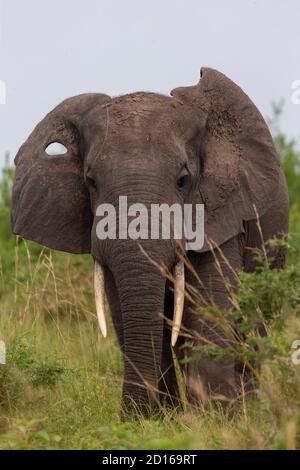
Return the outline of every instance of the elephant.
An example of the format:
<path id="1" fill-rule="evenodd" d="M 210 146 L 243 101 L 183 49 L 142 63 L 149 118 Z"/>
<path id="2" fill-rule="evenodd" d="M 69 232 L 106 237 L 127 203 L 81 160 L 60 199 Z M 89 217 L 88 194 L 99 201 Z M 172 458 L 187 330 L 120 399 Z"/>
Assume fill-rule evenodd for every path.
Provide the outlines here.
<path id="1" fill-rule="evenodd" d="M 137 411 L 146 416 L 163 405 L 181 408 L 181 400 L 175 361 L 178 356 L 188 401 L 198 404 L 203 399 L 200 391 L 234 401 L 238 395 L 242 376 L 241 366 L 233 359 L 200 357 L 194 361 L 190 359 L 194 351 L 201 351 L 205 337 L 222 347 L 228 345 L 229 338 L 219 327 L 193 308 L 193 303 L 182 294 L 182 286 L 189 285 L 199 293 L 204 306 L 212 302 L 221 308 L 232 308 L 227 282 L 236 289 L 239 271 L 254 271 L 256 267 L 253 250 L 262 249 L 268 239 L 287 237 L 289 203 L 286 181 L 267 125 L 257 108 L 241 88 L 219 71 L 202 67 L 197 85 L 177 88 L 168 96 L 147 92 L 138 92 L 112 98 L 104 94 L 88 93 L 66 99 L 47 115 L 36 127 L 18 152 L 15 159 L 16 169 L 13 186 L 12 229 L 15 234 L 53 249 L 78 254 L 89 254 L 94 258 L 96 308 L 102 333 L 106 337 L 105 302 L 106 297 L 124 362 L 124 377 L 122 393 L 122 409 L 127 416 Z M 104 202 L 116 207 L 120 196 L 126 195 L 130 203 L 157 204 L 201 204 L 204 208 L 204 243 L 200 249 L 182 251 L 174 237 L 151 239 L 108 238 L 101 240 L 97 237 L 97 207 Z M 285 262 L 285 250 L 279 249 L 272 253 L 272 267 L 281 268 Z M 49 156 L 46 148 L 56 141 L 65 147 L 64 153 Z M 192 348 L 184 348 L 186 338 L 184 330 L 198 333 L 190 340 Z M 174 274 L 174 287 L 166 272 Z M 193 268 L 188 270 L 186 259 Z"/>

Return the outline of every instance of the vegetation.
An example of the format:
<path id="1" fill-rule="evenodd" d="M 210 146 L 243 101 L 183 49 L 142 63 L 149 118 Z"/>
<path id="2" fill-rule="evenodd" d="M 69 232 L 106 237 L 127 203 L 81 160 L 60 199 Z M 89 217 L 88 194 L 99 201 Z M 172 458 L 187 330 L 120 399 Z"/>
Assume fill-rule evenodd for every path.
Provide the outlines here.
<path id="1" fill-rule="evenodd" d="M 160 418 L 125 423 L 120 421 L 120 400 L 122 377 L 122 361 L 111 324 L 108 337 L 104 342 L 96 324 L 92 286 L 92 266 L 89 256 L 75 256 L 51 251 L 36 244 L 19 239 L 11 235 L 10 226 L 11 186 L 13 171 L 7 166 L 3 171 L 0 188 L 0 340 L 5 340 L 7 351 L 7 365 L 0 365 L 0 449 L 7 449 L 276 449 L 300 449 L 300 366 L 291 361 L 293 340 L 300 339 L 299 309 L 300 305 L 300 177 L 300 153 L 295 142 L 288 139 L 276 128 L 274 137 L 287 179 L 291 198 L 289 260 L 287 268 L 282 271 L 271 271 L 264 261 L 258 274 L 242 274 L 239 291 L 234 298 L 237 308 L 235 312 L 219 312 L 220 318 L 224 315 L 238 315 L 244 319 L 242 330 L 245 340 L 244 346 L 236 342 L 231 350 L 221 354 L 234 354 L 252 363 L 260 379 L 259 392 L 255 397 L 244 395 L 234 414 L 218 409 L 211 402 L 205 407 L 193 408 L 185 402 L 183 412 L 172 415 L 166 410 Z M 260 319 L 269 331 L 268 338 L 258 338 L 253 332 L 253 327 Z M 211 347 L 206 351 L 214 355 L 220 354 L 217 348 Z"/>

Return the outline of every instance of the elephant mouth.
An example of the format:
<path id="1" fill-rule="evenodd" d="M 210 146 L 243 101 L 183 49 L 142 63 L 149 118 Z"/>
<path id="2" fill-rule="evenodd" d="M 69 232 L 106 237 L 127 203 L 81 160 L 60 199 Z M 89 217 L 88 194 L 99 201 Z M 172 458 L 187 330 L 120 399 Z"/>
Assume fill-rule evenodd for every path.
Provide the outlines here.
<path id="1" fill-rule="evenodd" d="M 174 285 L 174 303 L 173 316 L 171 340 L 172 348 L 176 345 L 180 330 L 183 315 L 184 305 L 184 292 L 185 286 L 184 261 L 180 260 L 174 265 L 172 274 Z M 96 310 L 99 326 L 102 334 L 106 339 L 107 333 L 107 329 L 105 307 L 105 277 L 104 270 L 100 262 L 95 259 L 94 264 L 94 289 Z"/>

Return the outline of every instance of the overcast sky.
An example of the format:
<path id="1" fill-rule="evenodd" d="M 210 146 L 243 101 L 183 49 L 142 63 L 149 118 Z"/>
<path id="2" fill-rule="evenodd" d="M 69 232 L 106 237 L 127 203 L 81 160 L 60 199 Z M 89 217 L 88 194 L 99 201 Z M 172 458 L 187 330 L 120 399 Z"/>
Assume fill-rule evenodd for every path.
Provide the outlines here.
<path id="1" fill-rule="evenodd" d="M 48 111 L 65 98 L 80 93 L 93 91 L 116 95 L 139 90 L 154 91 L 168 94 L 173 87 L 195 84 L 198 80 L 200 66 L 211 66 L 223 72 L 240 85 L 256 104 L 265 116 L 271 114 L 271 101 L 285 100 L 284 113 L 281 120 L 282 129 L 291 137 L 300 138 L 300 106 L 291 103 L 292 82 L 300 79 L 300 0 L 67 0 L 0 0 L 0 79 L 6 83 L 6 104 L 0 104 L 0 167 L 3 162 L 4 151 L 10 151 L 13 156 L 33 127 Z"/>

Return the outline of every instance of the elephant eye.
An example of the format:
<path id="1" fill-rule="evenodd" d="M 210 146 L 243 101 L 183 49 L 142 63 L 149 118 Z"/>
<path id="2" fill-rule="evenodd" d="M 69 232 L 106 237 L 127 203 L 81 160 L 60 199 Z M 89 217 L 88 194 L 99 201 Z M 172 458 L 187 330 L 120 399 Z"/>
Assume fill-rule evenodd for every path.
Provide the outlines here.
<path id="1" fill-rule="evenodd" d="M 187 169 L 188 168 L 184 167 L 177 178 L 177 187 L 180 189 L 184 189 L 182 188 L 186 187 L 190 180 L 190 174 Z"/>
<path id="2" fill-rule="evenodd" d="M 89 176 L 87 174 L 86 179 L 86 183 L 89 189 L 95 190 L 97 189 L 95 180 Z"/>

